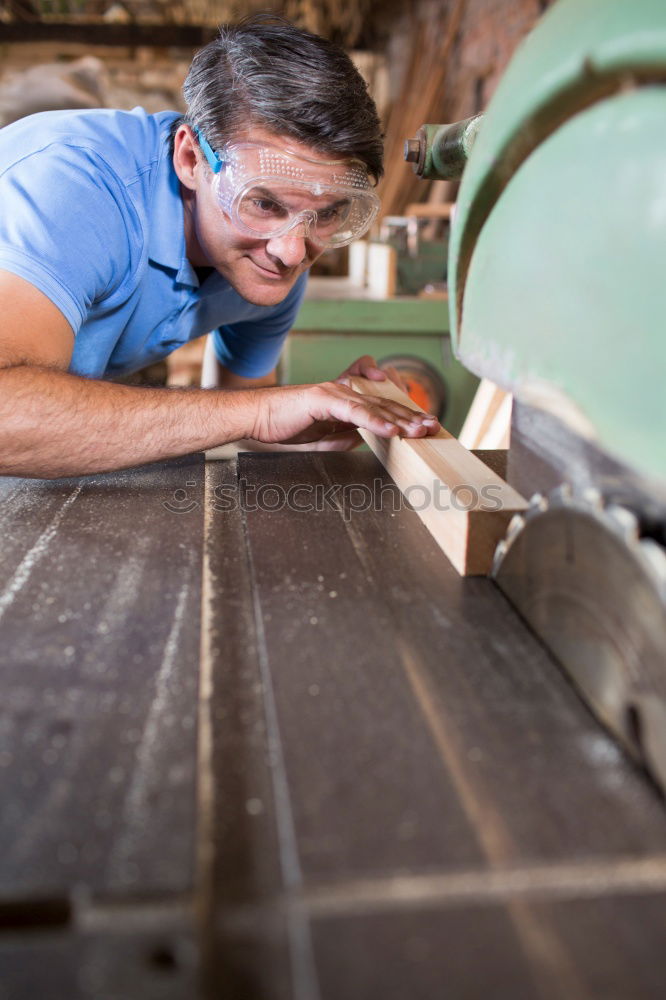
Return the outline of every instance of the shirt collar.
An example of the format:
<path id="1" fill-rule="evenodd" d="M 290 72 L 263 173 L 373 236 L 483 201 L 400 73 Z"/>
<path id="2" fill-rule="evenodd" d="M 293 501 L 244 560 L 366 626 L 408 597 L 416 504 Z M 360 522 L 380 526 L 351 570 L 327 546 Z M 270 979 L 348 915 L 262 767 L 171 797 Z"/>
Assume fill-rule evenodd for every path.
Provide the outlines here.
<path id="1" fill-rule="evenodd" d="M 176 272 L 176 281 L 197 288 L 199 283 L 195 273 L 186 255 L 184 224 L 184 213 L 179 180 L 174 170 L 167 134 L 161 140 L 160 156 L 151 200 L 150 235 L 148 249 L 149 259 Z"/>

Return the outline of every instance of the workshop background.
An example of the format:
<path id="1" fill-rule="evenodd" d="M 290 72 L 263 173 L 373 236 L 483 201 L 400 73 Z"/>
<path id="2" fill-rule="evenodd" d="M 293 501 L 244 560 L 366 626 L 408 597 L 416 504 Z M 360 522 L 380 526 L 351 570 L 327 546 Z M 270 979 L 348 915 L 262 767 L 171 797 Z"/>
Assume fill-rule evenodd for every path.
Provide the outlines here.
<path id="1" fill-rule="evenodd" d="M 515 47 L 548 6 L 548 0 L 414 0 L 408 3 L 393 0 L 353 3 L 348 0 L 287 0 L 283 3 L 254 2 L 232 3 L 158 3 L 154 0 L 101 3 L 41 0 L 2 0 L 0 7 L 0 110 L 2 125 L 29 111 L 33 92 L 26 93 L 26 79 L 18 74 L 59 62 L 62 69 L 78 58 L 95 57 L 100 63 L 88 62 L 87 80 L 76 80 L 91 106 L 133 107 L 138 101 L 150 111 L 182 107 L 181 84 L 193 51 L 214 35 L 216 24 L 259 10 L 274 10 L 304 27 L 341 43 L 356 57 L 387 126 L 388 149 L 402 141 L 402 123 L 415 130 L 432 113 L 436 121 L 456 121 L 485 108 Z M 389 156 L 386 187 L 396 187 L 410 175 Z M 403 202 L 421 200 L 427 193 L 414 185 L 413 191 L 403 193 Z M 394 214 L 404 206 L 396 193 L 383 210 Z M 190 43 L 192 25 L 200 27 L 201 41 Z M 427 91 L 412 86 L 417 80 L 428 81 Z M 160 37 L 150 30 L 156 23 L 164 30 Z M 151 36 L 165 44 L 148 44 Z"/>
<path id="2" fill-rule="evenodd" d="M 325 260 L 312 281 L 278 374 L 286 382 L 327 376 L 365 350 L 407 373 L 412 398 L 440 408 L 446 428 L 425 441 L 365 435 L 366 451 L 196 454 L 127 470 L 51 481 L 0 477 L 0 1000 L 658 1000 L 665 996 L 666 856 L 666 449 L 663 261 L 666 257 L 666 8 L 662 0 L 511 0 L 344 4 L 287 3 L 275 9 L 344 43 L 365 72 L 387 125 L 383 218 L 369 239 Z M 215 24 L 252 6 L 36 5 L 34 0 L 0 3 L 3 120 L 51 103 L 178 106 L 180 84 L 193 50 L 215 34 Z M 136 376 L 177 385 L 206 381 L 200 344 L 171 355 L 163 372 Z M 417 180 L 402 145 L 429 121 L 416 142 L 416 167 L 447 174 L 450 152 L 461 182 Z M 468 146 L 466 118 L 480 110 L 485 118 Z M 390 381 L 370 391 L 397 394 Z"/>
<path id="3" fill-rule="evenodd" d="M 455 361 L 450 348 L 446 295 L 449 207 L 458 186 L 446 181 L 421 181 L 403 158 L 403 143 L 424 121 L 457 121 L 485 108 L 513 51 L 547 6 L 547 0 L 422 0 L 410 3 L 344 0 L 228 3 L 83 2 L 40 0 L 4 0 L 0 5 L 0 124 L 33 112 L 58 107 L 131 107 L 140 104 L 149 111 L 183 107 L 181 86 L 194 50 L 214 35 L 217 23 L 269 8 L 346 46 L 366 79 L 380 112 L 386 135 L 386 174 L 379 188 L 382 213 L 371 235 L 372 253 L 364 257 L 363 246 L 326 253 L 315 265 L 308 300 L 282 359 L 278 378 L 283 383 L 315 382 L 334 377 L 347 365 L 346 358 L 368 353 L 400 370 L 416 403 L 439 414 L 453 434 L 460 433 L 479 381 Z M 204 341 L 184 345 L 166 360 L 131 380 L 186 385 L 201 384 Z M 353 280 L 337 284 L 318 280 L 352 274 Z M 423 203 L 422 217 L 413 219 L 413 206 Z M 367 297 L 376 300 L 371 312 L 361 300 Z"/>

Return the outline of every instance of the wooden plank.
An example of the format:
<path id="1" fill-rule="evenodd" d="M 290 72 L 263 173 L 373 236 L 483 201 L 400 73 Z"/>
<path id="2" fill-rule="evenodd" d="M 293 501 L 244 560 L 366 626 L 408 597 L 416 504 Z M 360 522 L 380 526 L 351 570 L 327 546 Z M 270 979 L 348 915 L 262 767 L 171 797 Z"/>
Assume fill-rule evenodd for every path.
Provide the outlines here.
<path id="1" fill-rule="evenodd" d="M 452 202 L 437 203 L 429 202 L 415 202 L 407 205 L 404 212 L 404 216 L 412 216 L 418 218 L 450 220 L 454 206 Z"/>
<path id="2" fill-rule="evenodd" d="M 503 536 L 512 517 L 527 508 L 526 500 L 457 441 L 452 435 L 443 429 L 435 436 L 421 439 L 395 438 L 383 439 L 363 429 L 359 433 L 382 463 L 461 576 L 489 574 L 496 545 Z M 417 410 L 416 404 L 391 382 L 374 382 L 353 376 L 348 382 L 358 393 L 384 396 Z"/>
<path id="3" fill-rule="evenodd" d="M 480 382 L 459 436 L 460 443 L 465 447 L 471 449 L 508 449 L 510 442 L 510 435 L 512 404 L 512 395 L 502 390 L 490 380 L 484 378 Z"/>
<path id="4" fill-rule="evenodd" d="M 0 894 L 6 901 L 36 895 L 66 898 L 73 886 L 84 886 L 94 892 L 123 894 L 178 893 L 192 890 L 194 876 L 196 751 L 201 563 L 203 539 L 202 500 L 203 458 L 197 456 L 124 472 L 51 482 L 13 480 L 2 482 L 3 549 L 0 570 L 0 625 L 3 695 L 0 705 L 0 760 L 3 788 L 2 822 L 0 826 Z"/>

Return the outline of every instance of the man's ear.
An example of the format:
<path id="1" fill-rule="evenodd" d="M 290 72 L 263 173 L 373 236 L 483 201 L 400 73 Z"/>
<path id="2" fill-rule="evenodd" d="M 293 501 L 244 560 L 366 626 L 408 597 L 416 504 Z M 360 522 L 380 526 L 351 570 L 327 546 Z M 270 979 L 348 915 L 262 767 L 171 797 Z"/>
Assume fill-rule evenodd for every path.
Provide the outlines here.
<path id="1" fill-rule="evenodd" d="M 174 138 L 174 147 L 173 162 L 176 173 L 181 183 L 190 190 L 196 190 L 198 185 L 197 180 L 198 171 L 203 169 L 198 143 L 192 131 L 188 125 L 183 124 L 179 126 Z"/>

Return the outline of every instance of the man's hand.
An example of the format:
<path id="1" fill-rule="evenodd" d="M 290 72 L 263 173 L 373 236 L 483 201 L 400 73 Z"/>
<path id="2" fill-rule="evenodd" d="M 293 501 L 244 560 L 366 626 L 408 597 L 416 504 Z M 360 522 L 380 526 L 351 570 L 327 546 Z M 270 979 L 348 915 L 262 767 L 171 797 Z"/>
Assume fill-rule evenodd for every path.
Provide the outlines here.
<path id="1" fill-rule="evenodd" d="M 388 378 L 399 388 L 406 392 L 408 388 L 399 373 L 394 367 L 388 366 L 384 369 L 380 369 L 375 359 L 372 356 L 366 355 L 359 358 L 350 365 L 335 381 L 340 383 L 347 384 L 346 380 L 351 376 L 361 376 L 373 381 L 384 381 Z"/>
<path id="2" fill-rule="evenodd" d="M 423 437 L 438 432 L 439 424 L 435 416 L 415 411 L 399 403 L 381 397 L 362 395 L 336 381 L 317 385 L 287 387 L 255 390 L 256 415 L 250 437 L 265 443 L 299 444 L 319 441 L 337 449 L 353 446 L 355 435 L 354 428 L 364 428 L 382 437 L 389 437 L 401 434 L 407 437 Z"/>

